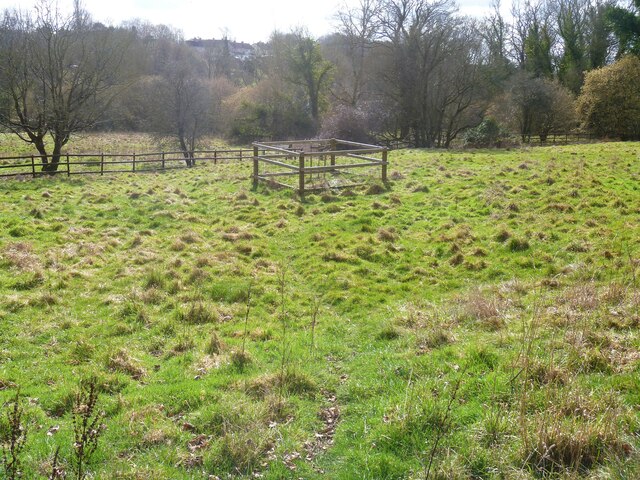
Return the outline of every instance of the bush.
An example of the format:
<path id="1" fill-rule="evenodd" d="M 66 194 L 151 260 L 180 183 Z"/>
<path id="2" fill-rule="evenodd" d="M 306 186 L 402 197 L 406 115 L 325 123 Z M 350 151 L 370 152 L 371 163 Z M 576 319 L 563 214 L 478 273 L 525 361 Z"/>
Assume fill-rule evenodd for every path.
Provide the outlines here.
<path id="1" fill-rule="evenodd" d="M 638 80 L 640 76 L 640 59 L 635 56 L 629 55 L 611 65 L 587 73 L 582 91 L 578 101 L 577 109 L 584 127 L 601 136 L 619 137 L 624 140 L 640 138 L 640 84 Z"/>
<path id="2" fill-rule="evenodd" d="M 490 118 L 484 120 L 477 126 L 466 131 L 464 135 L 464 146 L 473 148 L 495 147 L 500 145 L 500 141 L 504 137 L 498 124 L 494 119 Z"/>
<path id="3" fill-rule="evenodd" d="M 254 86 L 244 88 L 229 98 L 226 104 L 230 117 L 229 123 L 230 129 L 229 134 L 232 139 L 241 142 L 248 142 L 265 139 L 306 138 L 315 134 L 315 129 L 312 120 L 306 112 L 304 103 L 294 95 L 287 94 L 285 86 L 276 79 L 265 79 Z"/>
<path id="4" fill-rule="evenodd" d="M 518 72 L 509 79 L 505 88 L 507 92 L 497 100 L 492 108 L 493 112 L 501 122 L 513 131 L 517 131 L 521 137 L 522 141 L 528 141 L 532 135 L 539 135 L 543 142 L 551 132 L 564 132 L 576 126 L 575 104 L 574 99 L 570 91 L 558 83 L 547 79 L 534 77 L 526 72 Z"/>
<path id="5" fill-rule="evenodd" d="M 335 138 L 366 143 L 372 143 L 374 139 L 369 130 L 369 123 L 366 112 L 361 109 L 343 105 L 338 105 L 323 119 L 320 136 L 322 138 Z"/>

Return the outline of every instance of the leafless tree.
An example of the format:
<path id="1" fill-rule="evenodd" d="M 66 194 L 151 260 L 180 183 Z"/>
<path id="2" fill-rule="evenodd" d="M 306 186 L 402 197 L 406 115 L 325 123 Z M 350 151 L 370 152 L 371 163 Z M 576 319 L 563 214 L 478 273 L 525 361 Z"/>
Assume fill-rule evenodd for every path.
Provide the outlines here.
<path id="1" fill-rule="evenodd" d="M 369 78 L 367 69 L 371 51 L 378 29 L 375 4 L 374 0 L 361 0 L 357 7 L 350 9 L 346 6 L 337 14 L 338 25 L 342 49 L 344 57 L 344 65 L 342 65 L 342 75 L 337 76 L 333 92 L 339 102 L 354 108 L 358 106 L 360 101 L 367 98 L 367 86 Z"/>
<path id="2" fill-rule="evenodd" d="M 112 29 L 92 23 L 91 19 L 76 1 L 73 14 L 65 17 L 57 8 L 57 4 L 44 0 L 37 4 L 34 15 L 18 11 L 5 11 L 0 28 L 0 95 L 4 99 L 0 117 L 0 124 L 36 148 L 42 160 L 43 171 L 52 173 L 57 170 L 62 149 L 74 134 L 95 126 L 123 83 L 120 77 L 120 68 L 127 50 L 128 38 Z"/>
<path id="3" fill-rule="evenodd" d="M 175 45 L 164 60 L 160 74 L 150 78 L 147 86 L 148 114 L 153 116 L 150 124 L 152 131 L 162 136 L 172 137 L 176 140 L 188 167 L 195 165 L 194 153 L 197 143 L 210 128 L 210 118 L 213 102 L 211 94 L 210 83 L 205 80 L 203 69 L 193 52 L 183 42 Z"/>
<path id="4" fill-rule="evenodd" d="M 430 2 L 423 0 L 379 0 L 377 9 L 380 26 L 380 44 L 386 51 L 386 57 L 378 62 L 381 68 L 378 73 L 382 80 L 383 94 L 393 102 L 397 120 L 398 135 L 403 138 L 410 138 L 415 145 L 420 147 L 447 146 L 464 126 L 470 126 L 466 114 L 477 99 L 476 84 L 481 59 L 480 50 L 481 41 L 475 25 L 454 14 L 454 5 L 447 0 Z M 478 118 L 474 124 L 480 123 Z"/>

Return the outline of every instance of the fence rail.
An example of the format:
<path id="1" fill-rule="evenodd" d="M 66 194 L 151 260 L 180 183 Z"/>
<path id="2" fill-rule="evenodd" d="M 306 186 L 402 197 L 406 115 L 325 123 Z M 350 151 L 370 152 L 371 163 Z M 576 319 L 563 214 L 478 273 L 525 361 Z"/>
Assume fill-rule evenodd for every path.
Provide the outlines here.
<path id="1" fill-rule="evenodd" d="M 380 169 L 380 177 L 383 182 L 387 181 L 388 149 L 384 147 L 336 139 L 323 139 L 298 141 L 253 143 L 253 184 L 254 188 L 262 181 L 284 187 L 296 189 L 302 198 L 306 191 L 320 190 L 328 188 L 344 188 L 356 185 L 352 180 L 343 178 L 346 171 L 369 168 Z M 287 183 L 287 179 L 292 179 L 295 181 Z"/>
<path id="2" fill-rule="evenodd" d="M 188 168 L 185 157 L 183 152 L 172 151 L 167 152 L 117 154 L 113 153 L 81 154 L 62 153 L 55 173 L 69 176 L 74 175 L 96 174 L 100 175 L 118 173 L 149 172 Z M 7 177 L 29 176 L 34 177 L 52 174 L 42 169 L 47 166 L 39 155 L 28 156 L 0 157 L 0 178 Z M 253 149 L 239 149 L 205 150 L 190 152 L 195 162 L 211 162 L 215 164 L 224 162 L 249 160 L 253 158 Z"/>
<path id="3" fill-rule="evenodd" d="M 523 144 L 539 144 L 543 145 L 554 144 L 565 144 L 585 142 L 592 142 L 601 138 L 591 133 L 580 133 L 576 132 L 574 133 L 560 132 L 558 133 L 550 133 L 545 136 L 535 135 L 528 136 L 523 139 L 521 134 L 514 134 L 510 135 L 514 138 L 518 138 Z"/>

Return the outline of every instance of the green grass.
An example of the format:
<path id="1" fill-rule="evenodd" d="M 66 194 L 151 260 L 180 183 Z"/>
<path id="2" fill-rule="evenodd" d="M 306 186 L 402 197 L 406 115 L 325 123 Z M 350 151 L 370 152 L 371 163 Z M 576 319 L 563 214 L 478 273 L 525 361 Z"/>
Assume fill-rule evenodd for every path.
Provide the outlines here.
<path id="1" fill-rule="evenodd" d="M 302 204 L 290 190 L 250 189 L 250 164 L 200 165 L 196 169 L 165 173 L 0 182 L 0 403 L 9 402 L 20 385 L 29 430 L 23 461 L 27 478 L 45 477 L 56 446 L 68 470 L 72 456 L 72 405 L 80 379 L 97 376 L 107 428 L 89 468 L 97 478 L 233 478 L 261 474 L 266 478 L 424 478 L 431 458 L 430 478 L 634 478 L 640 471 L 640 335 L 640 221 L 640 144 L 606 143 L 503 151 L 399 151 L 391 153 L 390 181 L 385 191 L 356 189 L 353 195 L 309 195 Z M 317 323 L 311 347 L 311 323 L 318 302 Z M 244 325 L 250 284 L 250 312 Z M 0 420 L 0 438 L 8 432 Z"/>

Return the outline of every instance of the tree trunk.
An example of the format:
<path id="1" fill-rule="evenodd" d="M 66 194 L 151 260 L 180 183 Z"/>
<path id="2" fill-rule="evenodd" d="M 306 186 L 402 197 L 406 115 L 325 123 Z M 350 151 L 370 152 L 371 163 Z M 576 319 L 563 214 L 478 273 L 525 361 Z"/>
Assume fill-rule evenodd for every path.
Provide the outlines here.
<path id="1" fill-rule="evenodd" d="M 190 151 L 183 136 L 179 136 L 179 142 L 181 150 L 185 159 L 185 162 L 188 167 L 192 167 L 193 165 L 193 155 Z"/>

